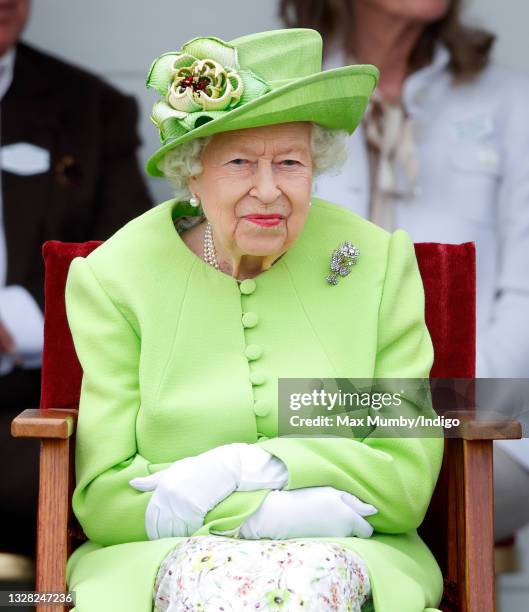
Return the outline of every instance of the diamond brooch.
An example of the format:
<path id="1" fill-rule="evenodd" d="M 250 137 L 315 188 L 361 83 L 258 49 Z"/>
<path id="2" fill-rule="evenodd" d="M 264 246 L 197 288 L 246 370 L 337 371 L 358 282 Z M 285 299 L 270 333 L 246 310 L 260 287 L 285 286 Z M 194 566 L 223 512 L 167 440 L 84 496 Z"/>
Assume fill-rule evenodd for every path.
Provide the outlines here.
<path id="1" fill-rule="evenodd" d="M 333 251 L 331 258 L 330 268 L 331 272 L 326 278 L 327 282 L 332 285 L 337 285 L 340 277 L 344 277 L 350 274 L 352 265 L 355 265 L 360 254 L 360 250 L 349 241 L 347 241 L 339 248 Z"/>

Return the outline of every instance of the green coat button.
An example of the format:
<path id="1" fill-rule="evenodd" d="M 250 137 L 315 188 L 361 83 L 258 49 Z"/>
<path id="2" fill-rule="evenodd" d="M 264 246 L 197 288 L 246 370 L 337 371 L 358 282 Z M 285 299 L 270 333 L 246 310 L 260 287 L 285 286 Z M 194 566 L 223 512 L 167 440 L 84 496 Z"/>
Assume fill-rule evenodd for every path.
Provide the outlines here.
<path id="1" fill-rule="evenodd" d="M 249 295 L 251 294 L 255 291 L 256 287 L 256 282 L 252 279 L 245 279 L 240 283 L 239 287 L 242 294 Z"/>
<path id="2" fill-rule="evenodd" d="M 261 371 L 260 370 L 256 370 L 250 373 L 250 380 L 253 385 L 261 385 L 265 382 L 266 378 L 265 374 Z"/>
<path id="3" fill-rule="evenodd" d="M 270 411 L 270 406 L 268 402 L 264 400 L 257 400 L 254 404 L 254 412 L 257 416 L 262 417 L 264 417 L 268 415 Z"/>
<path id="4" fill-rule="evenodd" d="M 250 360 L 254 360 L 258 359 L 262 356 L 263 350 L 261 346 L 256 344 L 252 344 L 247 346 L 245 350 L 245 354 L 249 361 Z"/>
<path id="5" fill-rule="evenodd" d="M 256 312 L 247 312 L 243 314 L 242 319 L 242 323 L 245 328 L 252 328 L 256 326 L 258 322 L 259 318 Z"/>

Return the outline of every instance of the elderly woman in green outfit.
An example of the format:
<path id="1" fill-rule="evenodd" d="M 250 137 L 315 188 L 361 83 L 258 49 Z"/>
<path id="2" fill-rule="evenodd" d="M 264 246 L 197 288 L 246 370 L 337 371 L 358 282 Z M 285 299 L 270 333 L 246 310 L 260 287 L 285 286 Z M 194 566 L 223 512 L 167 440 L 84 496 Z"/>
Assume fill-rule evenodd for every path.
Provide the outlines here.
<path id="1" fill-rule="evenodd" d="M 77 610 L 216 610 L 220 609 L 421 611 L 435 608 L 441 597 L 442 579 L 437 564 L 417 534 L 439 472 L 443 446 L 441 438 L 278 437 L 278 378 L 426 378 L 432 363 L 432 346 L 424 321 L 424 297 L 412 243 L 404 231 L 388 232 L 334 205 L 311 197 L 312 177 L 341 161 L 344 137 L 357 126 L 378 76 L 373 66 L 352 66 L 321 73 L 321 38 L 312 30 L 287 30 L 250 35 L 227 43 L 215 38 L 198 38 L 154 61 L 147 81 L 161 96 L 152 113 L 164 144 L 147 163 L 150 174 L 172 179 L 177 197 L 134 219 L 90 255 L 71 262 L 66 291 L 67 315 L 83 372 L 77 441 L 77 482 L 72 506 L 89 539 L 68 560 L 68 586 L 77 593 Z"/>

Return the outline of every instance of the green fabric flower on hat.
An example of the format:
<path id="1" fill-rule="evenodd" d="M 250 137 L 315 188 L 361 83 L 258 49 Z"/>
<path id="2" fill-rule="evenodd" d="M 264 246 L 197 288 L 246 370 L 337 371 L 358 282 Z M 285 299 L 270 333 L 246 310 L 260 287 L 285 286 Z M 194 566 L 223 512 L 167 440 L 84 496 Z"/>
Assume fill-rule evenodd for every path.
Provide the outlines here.
<path id="1" fill-rule="evenodd" d="M 146 81 L 147 86 L 156 89 L 162 98 L 154 104 L 151 119 L 159 129 L 162 142 L 178 137 L 270 91 L 270 86 L 250 70 L 240 69 L 237 51 L 235 47 L 217 38 L 208 37 L 194 39 L 185 44 L 179 52 L 163 54 L 153 62 Z"/>

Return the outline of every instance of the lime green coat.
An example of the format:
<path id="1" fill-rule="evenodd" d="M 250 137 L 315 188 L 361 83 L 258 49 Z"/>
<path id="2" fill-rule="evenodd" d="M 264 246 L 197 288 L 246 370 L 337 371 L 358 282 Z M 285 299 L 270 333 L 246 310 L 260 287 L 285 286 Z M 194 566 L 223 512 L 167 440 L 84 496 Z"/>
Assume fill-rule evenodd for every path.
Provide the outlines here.
<path id="1" fill-rule="evenodd" d="M 441 466 L 443 439 L 364 438 L 277 438 L 277 382 L 279 377 L 427 378 L 433 359 L 431 340 L 424 322 L 424 295 L 413 246 L 407 234 L 400 230 L 391 235 L 361 217 L 315 198 L 305 226 L 292 248 L 268 270 L 256 277 L 254 292 L 242 293 L 238 281 L 212 268 L 189 250 L 176 232 L 172 220 L 192 208 L 172 201 L 165 202 L 127 224 L 86 258 L 73 259 L 66 285 L 67 315 L 79 359 L 84 369 L 76 447 L 76 485 L 72 506 L 89 540 L 68 559 L 68 587 L 77 592 L 77 612 L 150 612 L 152 588 L 159 564 L 180 538 L 147 541 L 143 518 L 151 493 L 137 491 L 128 484 L 129 479 L 150 474 L 179 459 L 234 441 L 258 444 L 284 461 L 289 471 L 288 489 L 328 485 L 347 491 L 379 509 L 369 520 L 376 530 L 371 539 L 329 538 L 359 553 L 368 565 L 376 612 L 419 612 L 439 605 L 443 579 L 434 558 L 415 531 L 425 514 Z M 198 534 L 234 529 L 259 506 L 268 491 L 235 492 L 210 512 Z M 362 252 L 350 275 L 333 287 L 325 282 L 332 251 L 348 239 Z"/>

